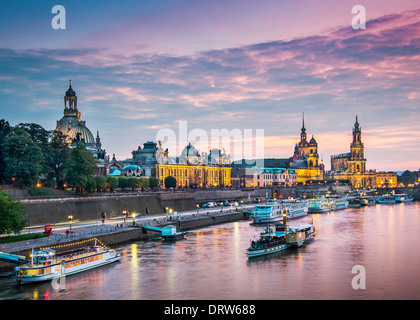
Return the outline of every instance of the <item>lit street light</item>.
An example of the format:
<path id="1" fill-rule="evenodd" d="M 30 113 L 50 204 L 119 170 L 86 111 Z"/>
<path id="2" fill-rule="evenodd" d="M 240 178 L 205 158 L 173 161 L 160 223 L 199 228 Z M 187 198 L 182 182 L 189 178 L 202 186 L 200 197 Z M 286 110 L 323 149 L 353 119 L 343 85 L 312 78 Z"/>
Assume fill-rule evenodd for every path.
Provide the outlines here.
<path id="1" fill-rule="evenodd" d="M 71 227 L 73 216 L 71 215 L 68 216 L 70 227 L 71 230 Z"/>

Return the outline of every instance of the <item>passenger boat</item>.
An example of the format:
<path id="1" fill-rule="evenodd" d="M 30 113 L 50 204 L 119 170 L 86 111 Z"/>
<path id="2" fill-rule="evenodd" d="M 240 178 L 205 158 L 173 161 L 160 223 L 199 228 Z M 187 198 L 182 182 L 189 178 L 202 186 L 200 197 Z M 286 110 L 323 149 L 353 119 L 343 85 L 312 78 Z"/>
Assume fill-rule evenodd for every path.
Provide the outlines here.
<path id="1" fill-rule="evenodd" d="M 308 213 L 320 213 L 327 212 L 331 211 L 331 206 L 330 202 L 327 198 L 323 197 L 316 197 L 318 198 L 309 200 L 308 207 Z"/>
<path id="2" fill-rule="evenodd" d="M 86 247 L 72 250 L 56 254 L 55 250 L 51 248 L 45 248 L 35 251 L 31 255 L 31 262 L 27 264 L 19 266 L 15 268 L 15 273 L 12 277 L 16 280 L 18 284 L 25 283 L 31 283 L 50 280 L 64 276 L 75 274 L 94 268 L 118 261 L 121 257 L 121 253 L 115 251 L 104 246 L 97 246 L 95 240 L 95 245 L 91 247 Z"/>
<path id="3" fill-rule="evenodd" d="M 410 196 L 406 194 L 399 194 L 395 195 L 395 200 L 397 203 L 406 202 L 411 202 L 413 201 L 413 197 Z"/>
<path id="4" fill-rule="evenodd" d="M 308 208 L 306 202 L 296 201 L 273 201 L 271 200 L 264 204 L 259 204 L 255 206 L 251 214 L 251 218 L 255 224 L 268 223 L 279 221 L 283 218 L 283 213 L 289 219 L 300 217 L 308 213 Z"/>
<path id="5" fill-rule="evenodd" d="M 299 247 L 303 245 L 305 241 L 312 239 L 315 233 L 315 228 L 312 223 L 289 228 L 286 222 L 286 217 L 283 218 L 283 223 L 276 223 L 275 228 L 274 232 L 268 226 L 264 232 L 260 234 L 260 238 L 256 241 L 252 241 L 250 246 L 247 250 L 248 258 L 251 258 L 274 253 L 284 250 L 291 247 Z"/>
<path id="6" fill-rule="evenodd" d="M 394 195 L 383 195 L 383 196 L 376 198 L 376 202 L 382 204 L 391 204 L 396 203 L 396 199 Z"/>
<path id="7" fill-rule="evenodd" d="M 359 198 L 353 198 L 355 199 L 351 199 L 350 198 L 348 207 L 353 208 L 358 208 L 362 207 L 361 199 Z"/>
<path id="8" fill-rule="evenodd" d="M 361 197 L 360 200 L 362 206 L 369 206 L 376 205 L 376 202 L 374 197 L 364 196 L 365 197 Z"/>
<path id="9" fill-rule="evenodd" d="M 338 196 L 336 197 L 330 197 L 331 210 L 334 211 L 340 210 L 347 209 L 349 205 L 349 201 L 346 198 Z"/>

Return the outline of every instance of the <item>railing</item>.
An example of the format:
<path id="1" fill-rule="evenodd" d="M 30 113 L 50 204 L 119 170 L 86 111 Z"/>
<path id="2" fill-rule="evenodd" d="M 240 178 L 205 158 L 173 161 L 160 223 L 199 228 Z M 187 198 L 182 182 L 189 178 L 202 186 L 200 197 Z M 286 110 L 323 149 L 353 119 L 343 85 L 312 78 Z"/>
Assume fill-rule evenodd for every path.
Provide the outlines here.
<path id="1" fill-rule="evenodd" d="M 133 222 L 127 222 L 116 225 L 105 225 L 78 229 L 74 229 L 67 234 L 63 233 L 56 233 L 47 237 L 11 243 L 3 244 L 0 247 L 0 251 L 12 252 L 25 250 L 33 248 L 63 245 L 69 242 L 80 240 L 111 233 L 122 232 L 129 230 L 133 226 Z M 172 221 L 178 223 L 184 221 L 231 214 L 235 212 L 240 212 L 245 208 L 241 207 L 239 208 L 231 208 L 226 210 L 203 212 L 187 215 L 181 215 L 181 219 L 176 215 L 165 217 L 157 217 L 153 219 L 138 219 L 134 222 L 136 227 L 140 227 L 146 225 L 157 226 L 169 223 Z"/>

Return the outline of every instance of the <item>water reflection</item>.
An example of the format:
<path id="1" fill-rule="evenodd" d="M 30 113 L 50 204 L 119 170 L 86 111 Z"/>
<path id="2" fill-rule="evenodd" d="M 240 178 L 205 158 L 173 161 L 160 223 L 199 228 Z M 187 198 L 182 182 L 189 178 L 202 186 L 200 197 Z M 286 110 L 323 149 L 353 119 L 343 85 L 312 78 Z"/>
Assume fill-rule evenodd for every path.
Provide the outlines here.
<path id="1" fill-rule="evenodd" d="M 136 242 L 116 248 L 124 254 L 120 262 L 66 278 L 66 289 L 54 290 L 49 282 L 24 286 L 16 286 L 12 279 L 0 279 L 0 299 L 52 299 L 249 299 L 420 299 L 420 275 L 417 270 L 420 260 L 420 219 L 418 202 L 409 204 L 387 205 L 351 209 L 325 214 L 316 214 L 290 221 L 291 225 L 313 222 L 317 228 L 315 239 L 301 247 L 249 260 L 246 255 L 246 251 L 254 235 L 262 231 L 262 227 L 251 225 L 249 220 L 208 227 L 188 233 L 185 240 L 169 243 L 156 241 Z M 367 276 L 366 290 L 355 290 L 351 287 L 352 269 L 356 265 L 365 266 Z"/>

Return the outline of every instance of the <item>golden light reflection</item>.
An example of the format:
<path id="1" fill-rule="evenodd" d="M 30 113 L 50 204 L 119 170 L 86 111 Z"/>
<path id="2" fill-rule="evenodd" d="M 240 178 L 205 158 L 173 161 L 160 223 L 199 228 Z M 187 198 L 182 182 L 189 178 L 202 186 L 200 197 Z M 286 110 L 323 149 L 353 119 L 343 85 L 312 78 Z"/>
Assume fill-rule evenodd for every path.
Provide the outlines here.
<path id="1" fill-rule="evenodd" d="M 140 280 L 140 262 L 138 256 L 138 245 L 134 243 L 132 244 L 131 245 L 131 259 L 130 264 L 131 282 L 132 292 L 137 292 Z"/>

